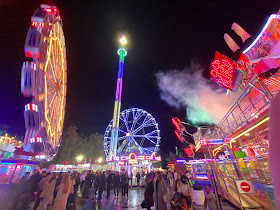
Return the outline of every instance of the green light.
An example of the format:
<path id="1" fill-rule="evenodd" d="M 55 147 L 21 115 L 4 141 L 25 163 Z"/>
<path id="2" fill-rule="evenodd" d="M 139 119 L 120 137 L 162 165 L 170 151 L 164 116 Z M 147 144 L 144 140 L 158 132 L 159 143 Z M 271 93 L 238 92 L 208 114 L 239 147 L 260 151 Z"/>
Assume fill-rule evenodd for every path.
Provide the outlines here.
<path id="1" fill-rule="evenodd" d="M 120 56 L 120 60 L 124 61 L 124 58 L 127 54 L 127 50 L 126 52 L 125 48 L 122 47 L 118 49 L 118 55 Z"/>

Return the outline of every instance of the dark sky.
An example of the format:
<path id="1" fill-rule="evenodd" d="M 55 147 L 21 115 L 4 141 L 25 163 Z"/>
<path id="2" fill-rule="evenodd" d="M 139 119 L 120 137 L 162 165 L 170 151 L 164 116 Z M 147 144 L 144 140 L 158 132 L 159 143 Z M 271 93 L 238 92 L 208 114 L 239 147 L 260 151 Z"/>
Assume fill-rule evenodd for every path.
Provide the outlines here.
<path id="1" fill-rule="evenodd" d="M 257 35 L 271 13 L 276 13 L 279 8 L 279 0 L 253 1 L 228 1 L 222 0 L 210 1 L 158 1 L 154 0 L 146 1 L 125 0 L 103 1 L 76 1 L 66 0 L 62 1 L 16 0 L 0 0 L 0 18 L 1 22 L 0 43 L 0 66 L 1 70 L 0 85 L 1 106 L 0 111 L 0 124 L 7 124 L 11 126 L 10 131 L 24 136 L 23 106 L 31 99 L 25 99 L 20 92 L 21 65 L 25 61 L 24 50 L 25 37 L 30 24 L 30 18 L 34 11 L 42 3 L 54 3 L 58 8 L 64 24 L 64 31 L 66 43 L 68 74 L 68 82 L 65 123 L 66 127 L 73 123 L 77 125 L 80 132 L 86 135 L 93 132 L 99 132 L 103 134 L 107 125 L 112 118 L 116 84 L 118 60 L 117 52 L 119 36 L 124 33 L 129 37 L 128 54 L 125 60 L 122 105 L 122 110 L 134 107 L 145 109 L 155 117 L 161 130 L 161 149 L 165 152 L 181 144 L 174 135 L 174 128 L 171 122 L 172 115 L 185 119 L 185 110 L 175 110 L 162 101 L 156 83 L 155 73 L 161 70 L 182 69 L 194 59 L 208 69 L 209 64 L 213 58 L 216 50 L 233 58 L 237 58 L 241 52 L 234 54 L 230 51 L 223 39 L 223 34 L 227 32 L 235 39 L 242 49 L 249 45 Z M 251 34 L 252 38 L 243 44 L 230 28 L 235 21 Z M 209 72 L 205 72 L 206 77 Z"/>

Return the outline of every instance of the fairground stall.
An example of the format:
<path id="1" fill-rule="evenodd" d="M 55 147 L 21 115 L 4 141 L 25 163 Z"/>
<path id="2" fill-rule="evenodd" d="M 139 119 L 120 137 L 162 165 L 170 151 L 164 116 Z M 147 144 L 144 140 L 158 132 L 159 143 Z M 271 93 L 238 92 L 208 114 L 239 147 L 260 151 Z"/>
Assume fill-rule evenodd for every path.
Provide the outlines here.
<path id="1" fill-rule="evenodd" d="M 107 162 L 113 162 L 113 161 L 117 163 L 117 170 L 120 171 L 127 171 L 129 175 L 130 174 L 132 173 L 135 176 L 136 173 L 139 172 L 149 173 L 150 171 L 155 169 L 153 165 L 153 163 L 155 163 L 161 161 L 161 157 L 154 154 L 150 155 L 140 155 L 135 152 L 133 152 L 127 155 L 123 156 L 122 156 L 119 158 L 117 157 L 112 160 L 108 158 L 107 157 Z"/>
<path id="2" fill-rule="evenodd" d="M 213 160 L 209 159 L 200 159 L 196 160 L 191 160 L 187 163 L 190 164 L 192 167 L 192 173 L 194 181 L 194 184 L 199 185 L 210 185 L 210 177 L 207 167 L 208 162 L 210 162 Z"/>
<path id="3" fill-rule="evenodd" d="M 51 165 L 48 167 L 48 171 L 55 172 L 67 172 L 76 171 L 81 173 L 82 172 L 87 170 L 91 170 L 91 164 L 89 163 L 84 163 L 86 164 L 79 165 L 75 165 L 59 164 Z"/>
<path id="4" fill-rule="evenodd" d="M 15 147 L 22 147 L 23 143 L 20 141 L 16 140 L 16 137 L 11 137 L 6 133 L 2 136 L 0 136 L 0 159 L 8 159 L 12 156 L 14 151 L 15 151 Z"/>
<path id="5" fill-rule="evenodd" d="M 38 167 L 40 163 L 38 162 L 31 161 L 25 160 L 1 160 L 0 163 L 0 184 L 5 184 L 18 183 L 19 179 L 23 176 L 24 176 L 25 172 L 30 172 L 32 175 L 32 171 L 34 170 L 34 168 Z"/>
<path id="6" fill-rule="evenodd" d="M 265 25 L 261 32 L 248 48 L 244 50 L 239 60 L 232 64 L 242 69 L 248 81 L 243 81 L 241 89 L 243 93 L 224 117 L 217 126 L 210 128 L 200 128 L 194 136 L 196 144 L 196 151 L 202 151 L 217 160 L 213 163 L 209 164 L 219 187 L 219 193 L 240 208 L 250 208 L 273 209 L 273 187 L 271 179 L 270 168 L 268 157 L 269 146 L 268 135 L 268 127 L 269 117 L 268 113 L 271 101 L 280 90 L 280 41 L 280 15 L 271 15 Z M 206 143 L 216 139 L 221 140 L 215 145 L 211 145 Z M 237 65 L 242 63 L 242 67 Z"/>

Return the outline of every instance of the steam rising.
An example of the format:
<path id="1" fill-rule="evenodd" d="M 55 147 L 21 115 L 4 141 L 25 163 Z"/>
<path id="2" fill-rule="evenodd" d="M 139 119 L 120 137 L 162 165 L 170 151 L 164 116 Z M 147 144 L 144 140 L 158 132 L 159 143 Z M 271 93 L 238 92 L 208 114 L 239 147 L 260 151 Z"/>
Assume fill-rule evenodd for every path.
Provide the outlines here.
<path id="1" fill-rule="evenodd" d="M 235 101 L 237 100 L 238 94 L 228 94 L 226 97 L 226 89 L 220 87 L 202 75 L 204 69 L 198 64 L 193 63 L 187 67 L 183 70 L 173 70 L 166 72 L 158 72 L 156 75 L 158 86 L 160 91 L 160 95 L 161 99 L 171 106 L 177 108 L 186 108 L 186 111 L 188 120 L 194 124 L 200 124 L 198 123 L 207 124 L 218 124 L 220 121 L 229 110 Z"/>

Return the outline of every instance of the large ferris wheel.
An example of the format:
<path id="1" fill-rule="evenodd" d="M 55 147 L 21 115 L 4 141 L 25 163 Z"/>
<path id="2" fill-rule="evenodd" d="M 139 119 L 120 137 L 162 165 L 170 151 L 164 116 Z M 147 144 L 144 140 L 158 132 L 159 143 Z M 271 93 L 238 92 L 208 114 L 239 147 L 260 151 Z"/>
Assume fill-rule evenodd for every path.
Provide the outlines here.
<path id="1" fill-rule="evenodd" d="M 36 9 L 31 19 L 31 25 L 27 33 L 25 45 L 25 54 L 29 61 L 23 63 L 22 71 L 21 88 L 22 94 L 26 97 L 32 97 L 32 102 L 26 105 L 24 114 L 25 120 L 26 132 L 24 142 L 25 145 L 31 145 L 30 151 L 45 154 L 49 159 L 55 154 L 60 143 L 63 126 L 65 109 L 66 97 L 67 69 L 66 64 L 66 52 L 64 35 L 62 27 L 62 21 L 58 10 L 55 6 L 45 5 L 41 5 L 40 8 Z"/>
<path id="2" fill-rule="evenodd" d="M 144 155 L 150 155 L 154 154 L 158 151 L 159 147 L 160 139 L 160 132 L 158 124 L 153 116 L 145 110 L 137 108 L 132 108 L 124 110 L 120 113 L 119 118 L 120 122 L 118 130 L 118 134 L 116 156 L 118 157 L 134 152 Z M 104 150 L 106 157 L 109 157 L 109 152 L 111 140 L 112 130 L 112 120 L 107 127 L 104 136 Z"/>

